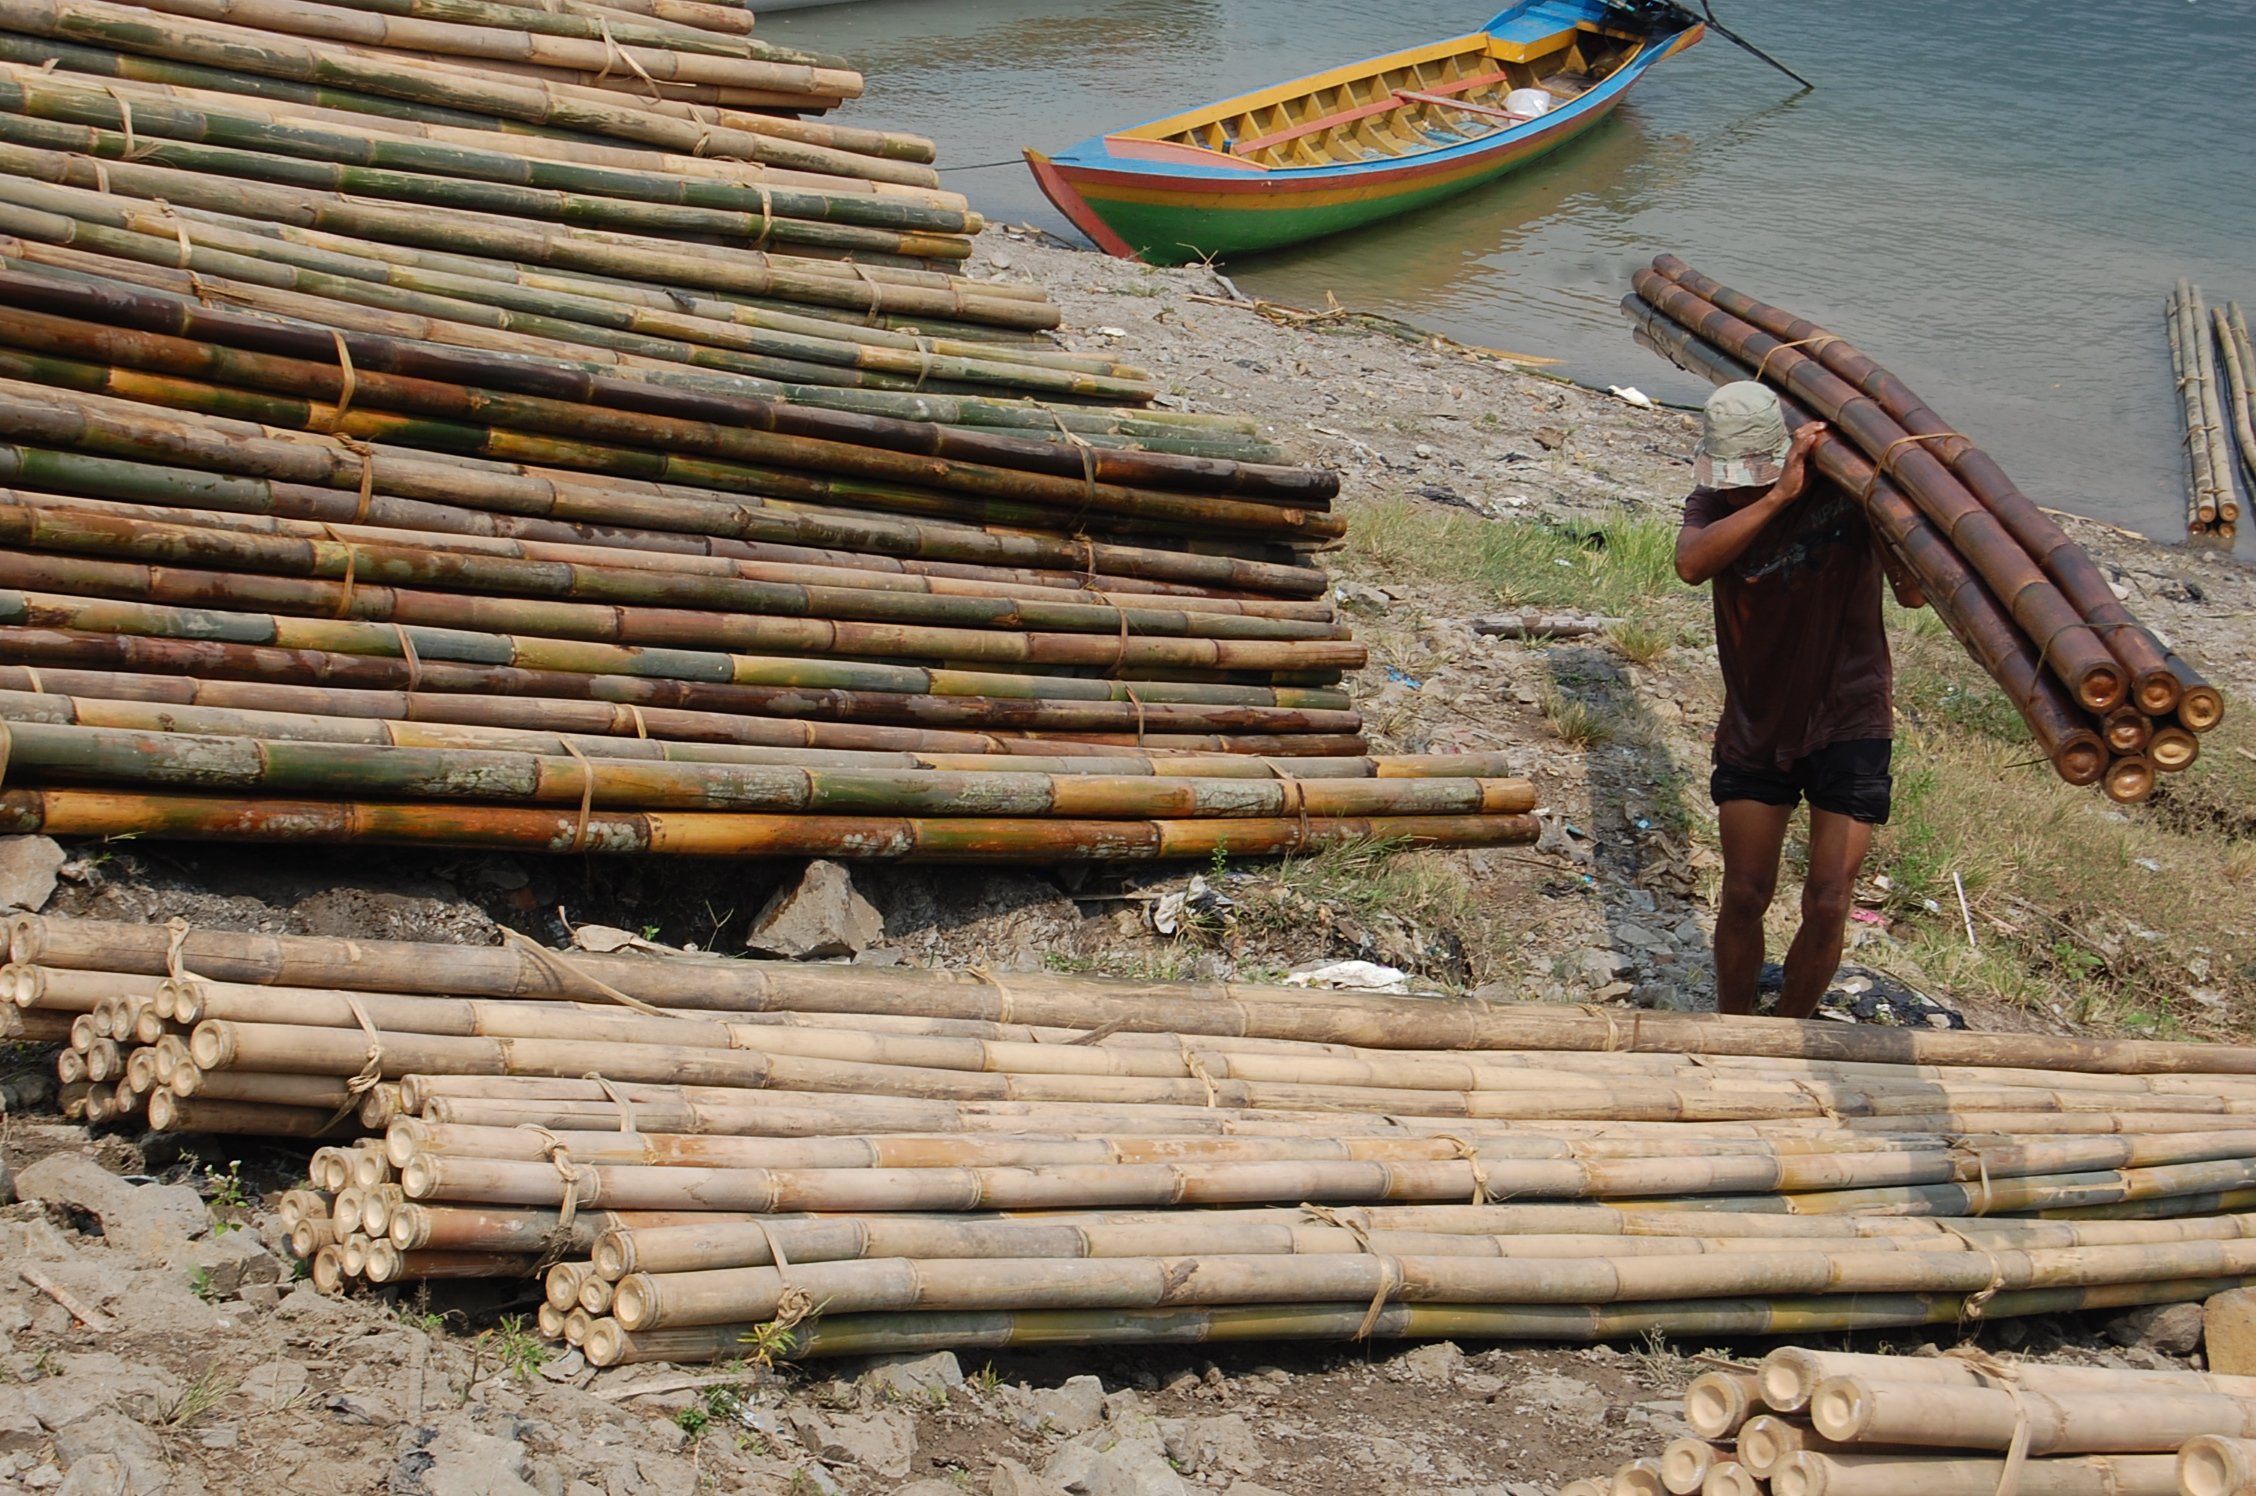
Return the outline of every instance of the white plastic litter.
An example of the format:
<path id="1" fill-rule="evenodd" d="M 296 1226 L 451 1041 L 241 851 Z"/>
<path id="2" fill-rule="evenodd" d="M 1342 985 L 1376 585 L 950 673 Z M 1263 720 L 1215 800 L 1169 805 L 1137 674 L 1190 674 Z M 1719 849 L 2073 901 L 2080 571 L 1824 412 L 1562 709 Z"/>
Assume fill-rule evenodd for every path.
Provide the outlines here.
<path id="1" fill-rule="evenodd" d="M 1510 91 L 1506 96 L 1503 107 L 1508 112 L 1533 118 L 1547 114 L 1552 109 L 1552 101 L 1549 95 L 1540 89 L 1530 88 L 1521 88 Z"/>
<path id="2" fill-rule="evenodd" d="M 1349 960 L 1286 976 L 1284 985 L 1299 987 L 1322 987 L 1390 994 L 1406 994 L 1410 991 L 1408 974 L 1396 968 L 1360 960 Z"/>

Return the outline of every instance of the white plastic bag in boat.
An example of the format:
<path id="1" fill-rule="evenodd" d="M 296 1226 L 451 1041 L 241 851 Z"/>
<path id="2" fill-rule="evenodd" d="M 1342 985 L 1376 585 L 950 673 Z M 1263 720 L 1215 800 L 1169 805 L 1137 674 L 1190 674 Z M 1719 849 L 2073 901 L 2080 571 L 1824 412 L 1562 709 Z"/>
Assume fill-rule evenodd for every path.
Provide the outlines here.
<path id="1" fill-rule="evenodd" d="M 1542 90 L 1534 88 L 1519 88 L 1508 92 L 1503 106 L 1507 112 L 1532 118 L 1544 115 L 1552 108 L 1551 97 Z"/>

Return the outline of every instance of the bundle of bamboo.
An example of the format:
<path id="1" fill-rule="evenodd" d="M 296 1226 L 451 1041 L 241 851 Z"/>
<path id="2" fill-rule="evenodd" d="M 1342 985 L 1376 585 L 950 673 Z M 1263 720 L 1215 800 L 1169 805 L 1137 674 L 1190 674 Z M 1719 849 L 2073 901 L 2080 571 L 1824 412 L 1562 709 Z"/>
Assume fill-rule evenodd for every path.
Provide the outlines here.
<path id="1" fill-rule="evenodd" d="M 2237 301 L 2211 311 L 2211 324 L 2229 397 L 2231 429 L 2248 481 L 2256 486 L 2256 415 L 2251 412 L 2256 400 L 2251 393 L 2251 382 L 2256 379 L 2256 343 L 2252 343 L 2248 326 Z M 2239 508 L 2229 476 L 2219 484 L 2217 539 L 2230 543 Z M 2198 305 L 2199 288 L 2191 288 L 2190 299 Z"/>
<path id="2" fill-rule="evenodd" d="M 2256 1379 L 2191 1371 L 2148 1371 L 2004 1360 L 1970 1349 L 1929 1357 L 1786 1349 L 1771 1352 L 1758 1366 L 1703 1374 L 1687 1390 L 1684 1415 L 1695 1436 L 1672 1441 L 1659 1456 L 1634 1460 L 1614 1472 L 1609 1489 L 1711 1496 L 1988 1496 L 2016 1490 L 2027 1496 L 2230 1496 L 2250 1489 L 2256 1460 Z M 1596 1492 L 1609 1490 L 1606 1478 L 1577 1483 Z"/>
<path id="3" fill-rule="evenodd" d="M 286 1201 L 319 1283 L 546 1274 L 547 1326 L 599 1363 L 733 1356 L 755 1327 L 785 1323 L 799 1353 L 1068 1340 L 1445 1334 L 1574 1339 L 1666 1330 L 1721 1335 L 1901 1324 L 2184 1300 L 2255 1279 L 2256 1130 L 2256 1050 L 1567 1011 L 1234 986 L 1218 992 L 1060 977 L 837 967 L 243 935 L 21 917 L 14 923 L 0 993 L 69 1036 L 60 1064 L 93 1118 L 144 1110 L 152 1126 L 304 1136 L 381 1131 L 315 1161 L 316 1194 Z M 1748 1384 L 1710 1379 L 1695 1391 L 1735 1428 L 1759 1408 Z"/>
<path id="4" fill-rule="evenodd" d="M 1371 763 L 1341 677 L 1366 659 L 1334 615 L 1310 553 L 1339 539 L 1335 474 L 1280 465 L 1248 421 L 1151 408 L 1158 386 L 1135 368 L 1034 342 L 1058 314 L 1032 287 L 953 274 L 980 220 L 933 176 L 929 142 L 797 117 L 860 92 L 844 64 L 758 42 L 727 8 L 347 0 L 0 0 L 0 482 L 0 607 L 0 688 L 63 699 L 12 703 L 16 740 L 0 825 L 58 833 L 371 840 L 546 850 L 1030 860 L 1265 855 L 1355 836 L 1462 846 L 1532 840 L 1531 794 L 1491 766 Z M 813 753 L 957 756 L 946 764 L 809 759 Z"/>
<path id="5" fill-rule="evenodd" d="M 1778 389 L 1791 425 L 1815 418 L 1830 425 L 1812 457 L 1819 470 L 1861 500 L 1877 534 L 1921 585 L 1937 614 L 2004 690 L 2063 779 L 2074 784 L 2101 783 L 2110 798 L 2131 803 L 2151 795 L 2157 772 L 2181 772 L 2199 756 L 2198 736 L 2222 720 L 2222 697 L 2125 610 L 2092 560 L 1977 447 L 1944 423 L 1909 388 L 1835 335 L 1710 280 L 1671 256 L 1661 256 L 1622 304 L 1645 345 L 1717 383 L 1759 377 Z"/>
<path id="6" fill-rule="evenodd" d="M 2212 321 L 2199 288 L 2181 277 L 2165 307 L 2174 378 L 2181 404 L 2188 469 L 2187 533 L 2190 539 L 2212 539 L 2229 546 L 2234 536 L 2239 510 L 2231 456 L 2231 436 L 2222 411 L 2230 399 L 2243 430 L 2247 422 L 2245 384 L 2236 382 L 2233 391 L 2221 393 L 2218 352 L 2221 348 L 2228 366 L 2237 370 L 2239 349 L 2228 312 L 2216 311 L 2212 344 Z"/>

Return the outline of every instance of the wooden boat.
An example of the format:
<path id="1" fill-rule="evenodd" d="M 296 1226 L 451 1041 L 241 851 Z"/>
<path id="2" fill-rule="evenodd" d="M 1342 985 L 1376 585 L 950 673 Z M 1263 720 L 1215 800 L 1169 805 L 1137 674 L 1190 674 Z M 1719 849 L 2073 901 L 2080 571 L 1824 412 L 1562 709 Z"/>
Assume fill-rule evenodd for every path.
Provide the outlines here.
<path id="1" fill-rule="evenodd" d="M 1649 67 L 1698 41 L 1706 28 L 1672 5 L 1641 0 L 1521 0 L 1476 32 L 1316 74 L 1086 141 L 1052 157 L 1024 152 L 1043 191 L 1072 222 L 1109 254 L 1156 263 L 1178 263 L 1290 245 L 1390 217 L 1469 189 L 1565 144 L 1608 114 Z M 1521 113 L 1504 107 L 1515 90 L 1537 90 L 1548 106 L 1539 114 L 1523 92 Z"/>

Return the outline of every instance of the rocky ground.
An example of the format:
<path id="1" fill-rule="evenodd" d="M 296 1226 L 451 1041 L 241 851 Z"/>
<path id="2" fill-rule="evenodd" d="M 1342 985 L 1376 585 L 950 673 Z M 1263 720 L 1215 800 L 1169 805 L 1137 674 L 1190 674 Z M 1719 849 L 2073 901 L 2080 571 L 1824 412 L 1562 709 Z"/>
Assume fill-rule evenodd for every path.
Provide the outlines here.
<path id="1" fill-rule="evenodd" d="M 1547 832 L 1537 848 L 1407 857 L 1364 851 L 1288 864 L 1108 872 L 859 870 L 846 880 L 788 867 L 204 848 L 144 843 L 0 847 L 0 902 L 70 914 L 354 936 L 489 941 L 502 923 L 555 942 L 590 922 L 664 944 L 914 963 L 1268 978 L 1359 960 L 1402 984 L 1532 998 L 1694 1008 L 1712 1002 L 1705 952 L 1714 876 L 1699 792 L 1717 700 L 1698 596 L 1636 597 L 1616 586 L 1640 520 L 1672 523 L 1694 429 L 1688 415 L 1566 385 L 1491 355 L 1349 316 L 1250 306 L 1210 271 L 1151 272 L 993 230 L 974 273 L 1040 280 L 1066 308 L 1072 346 L 1104 347 L 1158 374 L 1178 406 L 1251 412 L 1294 457 L 1337 466 L 1355 531 L 1333 562 L 1374 661 L 1355 684 L 1383 748 L 1502 750 L 1541 787 Z M 546 1355 L 525 1331 L 531 1296 L 464 1290 L 329 1302 L 275 1255 L 262 1202 L 301 1177 L 303 1152 L 227 1140 L 91 1137 L 52 1116 L 43 1053 L 0 1056 L 0 1492 L 541 1493 L 975 1491 L 995 1496 L 1386 1491 L 1535 1496 L 1665 1441 L 1694 1347 L 1267 1346 L 930 1358 L 882 1366 L 592 1369 Z M 2140 612 L 2240 698 L 2256 686 L 2256 576 L 2230 560 L 2072 523 Z M 1478 634 L 1475 619 L 1526 599 L 1468 583 L 1422 547 L 1509 535 L 1556 544 L 1575 599 L 1632 598 L 1638 633 L 1529 644 Z M 1875 889 L 1834 1008 L 1869 1022 L 2069 1022 L 1919 966 L 1887 889 Z M 1986 1326 L 1990 1343 L 2133 1365 L 2197 1351 L 2184 1324 L 2086 1322 Z M 2256 979 L 2246 942 L 2202 956 L 2201 991 Z M 2246 838 L 2245 810 L 2215 792 L 2199 815 L 2214 836 Z M 2072 814 L 2131 822 L 2087 795 Z"/>

